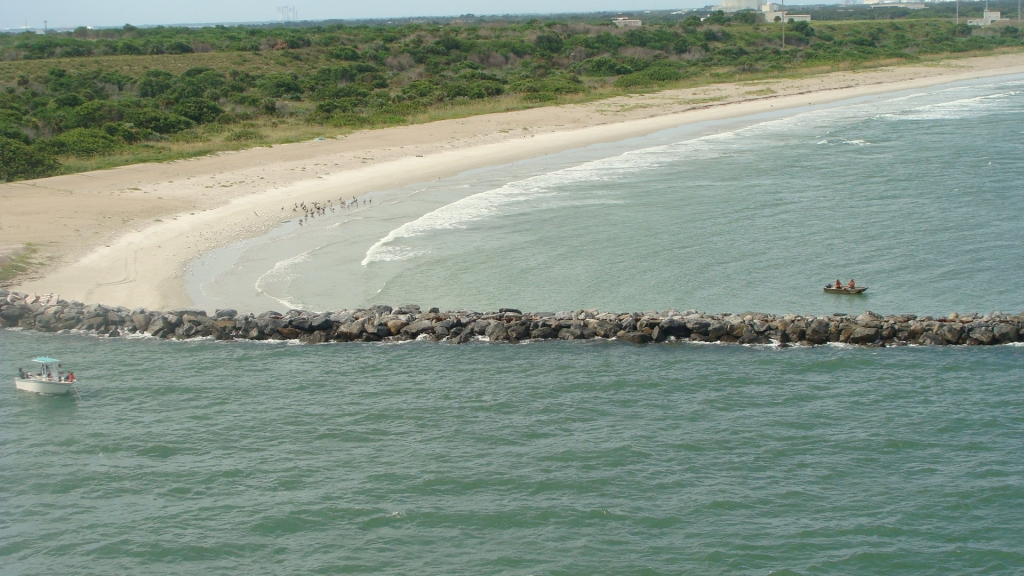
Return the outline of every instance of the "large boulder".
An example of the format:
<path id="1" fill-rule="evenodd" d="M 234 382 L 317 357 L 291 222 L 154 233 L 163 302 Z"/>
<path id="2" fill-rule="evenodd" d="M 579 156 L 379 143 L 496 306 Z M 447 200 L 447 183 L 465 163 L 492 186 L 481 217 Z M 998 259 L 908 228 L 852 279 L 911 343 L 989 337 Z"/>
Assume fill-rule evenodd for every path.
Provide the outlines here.
<path id="1" fill-rule="evenodd" d="M 145 332 L 148 328 L 152 319 L 148 314 L 141 313 L 137 313 L 132 315 L 132 322 L 134 325 L 136 330 L 140 332 Z"/>
<path id="2" fill-rule="evenodd" d="M 309 326 L 309 329 L 313 331 L 323 331 L 330 330 L 333 326 L 330 314 L 319 314 L 311 318 Z"/>
<path id="3" fill-rule="evenodd" d="M 584 338 L 584 334 L 582 330 L 577 328 L 568 327 L 561 329 L 558 333 L 558 338 L 565 340 L 571 340 L 582 339 Z"/>
<path id="4" fill-rule="evenodd" d="M 552 328 L 548 326 L 542 326 L 530 332 L 530 337 L 534 339 L 552 339 L 557 337 L 558 333 Z"/>
<path id="5" fill-rule="evenodd" d="M 879 329 L 874 327 L 858 327 L 853 329 L 848 341 L 852 344 L 868 344 L 876 341 L 879 337 Z"/>
<path id="6" fill-rule="evenodd" d="M 418 320 L 401 329 L 401 332 L 414 338 L 426 333 L 433 331 L 433 323 L 429 320 Z"/>
<path id="7" fill-rule="evenodd" d="M 708 338 L 709 341 L 716 341 L 720 339 L 728 333 L 728 327 L 725 323 L 718 321 L 711 321 L 708 327 L 705 334 Z"/>
<path id="8" fill-rule="evenodd" d="M 1019 331 L 1016 326 L 1009 324 L 998 324 L 993 329 L 993 333 L 997 340 L 1002 343 L 1016 342 L 1019 337 Z"/>
<path id="9" fill-rule="evenodd" d="M 636 344 L 644 344 L 648 343 L 652 341 L 652 337 L 649 335 L 642 332 L 628 332 L 619 337 L 621 338 L 619 339 Z"/>
<path id="10" fill-rule="evenodd" d="M 364 330 L 365 322 L 361 320 L 356 320 L 358 321 L 348 322 L 343 324 L 338 328 L 336 336 L 339 340 L 347 341 L 356 340 L 362 337 Z"/>
<path id="11" fill-rule="evenodd" d="M 486 328 L 485 335 L 489 341 L 495 342 L 509 340 L 509 335 L 504 323 L 496 322 Z"/>
<path id="12" fill-rule="evenodd" d="M 828 342 L 829 340 L 830 323 L 825 319 L 817 318 L 811 322 L 807 328 L 805 337 L 806 341 L 812 344 L 823 344 Z"/>
<path id="13" fill-rule="evenodd" d="M 987 326 L 982 326 L 970 330 L 969 336 L 984 345 L 991 345 L 997 343 L 998 341 L 992 329 Z"/>
<path id="14" fill-rule="evenodd" d="M 670 318 L 664 318 L 659 325 L 659 332 L 667 337 L 685 338 L 689 337 L 691 331 L 683 321 L 676 318 L 668 317 Z"/>
<path id="15" fill-rule="evenodd" d="M 506 329 L 510 339 L 519 340 L 527 340 L 530 336 L 530 331 L 528 325 L 521 323 L 507 325 Z"/>
<path id="16" fill-rule="evenodd" d="M 949 344 L 956 344 L 960 340 L 961 334 L 958 324 L 942 323 L 935 328 L 935 333 L 941 337 Z"/>
<path id="17" fill-rule="evenodd" d="M 394 319 L 387 322 L 387 325 L 392 335 L 398 335 L 405 327 L 409 325 L 405 320 L 398 319 Z"/>
<path id="18" fill-rule="evenodd" d="M 613 338 L 621 328 L 620 326 L 613 322 L 605 320 L 599 320 L 594 323 L 592 328 L 597 336 L 603 338 Z"/>
<path id="19" fill-rule="evenodd" d="M 311 318 L 307 315 L 303 315 L 293 318 L 289 322 L 289 326 L 294 329 L 299 331 L 306 332 L 311 331 Z"/>
<path id="20" fill-rule="evenodd" d="M 767 336 L 758 333 L 753 325 L 748 325 L 737 341 L 741 344 L 769 344 L 770 340 Z"/>

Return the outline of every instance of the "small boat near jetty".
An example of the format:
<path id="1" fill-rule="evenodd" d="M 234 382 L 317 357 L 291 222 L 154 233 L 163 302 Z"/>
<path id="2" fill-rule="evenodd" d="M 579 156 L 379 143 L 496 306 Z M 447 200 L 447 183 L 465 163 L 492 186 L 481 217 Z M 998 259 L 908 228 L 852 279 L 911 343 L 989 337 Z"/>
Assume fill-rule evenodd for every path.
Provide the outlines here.
<path id="1" fill-rule="evenodd" d="M 37 373 L 25 373 L 23 370 L 15 380 L 16 389 L 48 395 L 63 395 L 75 388 L 75 379 L 73 373 L 69 373 L 66 378 L 60 371 L 60 361 L 56 359 L 47 357 L 39 357 L 32 360 L 40 365 Z"/>
<path id="2" fill-rule="evenodd" d="M 837 288 L 826 286 L 823 290 L 828 293 L 847 294 L 861 294 L 869 288 L 866 286 L 859 286 L 852 288 Z"/>

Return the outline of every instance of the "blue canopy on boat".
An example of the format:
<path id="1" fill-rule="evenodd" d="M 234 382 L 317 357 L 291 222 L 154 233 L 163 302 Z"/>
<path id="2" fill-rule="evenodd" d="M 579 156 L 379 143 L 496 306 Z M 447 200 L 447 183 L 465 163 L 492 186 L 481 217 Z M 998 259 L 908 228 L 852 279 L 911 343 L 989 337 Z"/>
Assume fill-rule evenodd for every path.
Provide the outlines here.
<path id="1" fill-rule="evenodd" d="M 44 363 L 57 363 L 61 362 L 57 359 L 55 359 L 47 357 L 40 357 L 32 359 L 33 362 Z"/>

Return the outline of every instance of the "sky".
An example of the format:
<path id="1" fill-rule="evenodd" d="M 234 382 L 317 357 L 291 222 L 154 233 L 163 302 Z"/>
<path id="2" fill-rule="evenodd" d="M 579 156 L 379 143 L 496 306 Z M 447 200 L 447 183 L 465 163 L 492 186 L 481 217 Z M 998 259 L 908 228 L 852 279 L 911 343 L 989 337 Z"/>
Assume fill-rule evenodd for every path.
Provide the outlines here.
<path id="1" fill-rule="evenodd" d="M 263 22 L 278 20 L 278 6 L 295 6 L 299 20 L 312 20 L 432 16 L 452 16 L 470 13 L 480 15 L 493 14 L 655 10 L 694 8 L 717 3 L 717 0 L 514 0 L 447 0 L 431 3 L 408 0 L 73 0 L 0 0 L 0 29 L 15 29 L 27 25 L 31 28 L 43 28 L 45 19 L 49 28 L 71 28 L 79 26 L 120 26 L 127 23 L 138 25 L 217 23 L 222 22 Z"/>

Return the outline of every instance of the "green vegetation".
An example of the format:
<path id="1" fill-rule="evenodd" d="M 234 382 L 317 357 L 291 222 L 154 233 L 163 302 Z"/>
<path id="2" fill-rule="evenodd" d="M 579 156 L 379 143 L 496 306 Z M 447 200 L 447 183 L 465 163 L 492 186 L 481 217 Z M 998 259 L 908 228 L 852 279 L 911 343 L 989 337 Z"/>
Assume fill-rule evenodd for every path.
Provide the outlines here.
<path id="1" fill-rule="evenodd" d="M 0 35 L 0 182 L 136 162 L 179 158 L 221 150 L 342 133 L 346 131 L 596 98 L 633 91 L 917 60 L 927 57 L 1021 47 L 1022 33 L 1014 26 L 975 28 L 938 18 L 903 17 L 885 20 L 839 20 L 854 13 L 831 7 L 832 20 L 789 23 L 783 47 L 781 24 L 756 22 L 753 13 L 694 15 L 647 14 L 642 28 L 615 28 L 606 15 L 565 17 L 559 21 L 522 20 L 421 23 L 279 27 L 135 28 Z M 860 8 L 860 17 L 897 14 Z"/>

